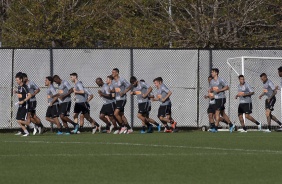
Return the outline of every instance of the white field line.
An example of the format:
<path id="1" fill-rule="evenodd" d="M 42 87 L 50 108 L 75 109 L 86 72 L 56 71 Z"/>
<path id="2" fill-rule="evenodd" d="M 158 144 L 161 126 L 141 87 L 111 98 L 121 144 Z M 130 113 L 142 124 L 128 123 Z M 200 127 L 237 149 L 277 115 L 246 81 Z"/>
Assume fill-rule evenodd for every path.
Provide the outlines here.
<path id="1" fill-rule="evenodd" d="M 130 143 L 126 143 L 102 142 L 61 142 L 43 141 L 3 141 L 1 142 L 10 143 L 21 143 L 40 144 L 83 144 L 110 145 L 114 145 L 133 146 L 138 146 L 153 147 L 172 148 L 194 149 L 205 150 L 211 150 L 228 151 L 245 152 L 262 153 L 281 154 L 282 154 L 282 151 L 274 150 L 259 150 L 251 149 L 231 148 L 225 148 L 211 147 L 191 146 L 184 146 L 178 145 L 180 146 L 174 145 L 166 145 L 150 144 Z"/>

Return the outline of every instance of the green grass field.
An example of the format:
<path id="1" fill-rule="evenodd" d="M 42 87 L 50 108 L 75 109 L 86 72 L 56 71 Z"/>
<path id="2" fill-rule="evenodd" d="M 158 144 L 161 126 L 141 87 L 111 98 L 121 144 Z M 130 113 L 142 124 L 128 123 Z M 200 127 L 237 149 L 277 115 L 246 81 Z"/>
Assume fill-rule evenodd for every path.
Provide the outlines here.
<path id="1" fill-rule="evenodd" d="M 0 184 L 19 183 L 38 183 L 42 184 L 61 183 L 128 183 L 132 184 L 165 183 L 210 183 L 244 183 L 267 184 L 281 183 L 282 177 L 282 133 L 249 132 L 245 134 L 236 132 L 232 133 L 226 132 L 213 133 L 195 131 L 191 132 L 140 134 L 136 132 L 130 135 L 97 134 L 93 135 L 89 133 L 67 136 L 59 136 L 49 133 L 41 135 L 25 137 L 19 137 L 12 134 L 0 134 Z"/>

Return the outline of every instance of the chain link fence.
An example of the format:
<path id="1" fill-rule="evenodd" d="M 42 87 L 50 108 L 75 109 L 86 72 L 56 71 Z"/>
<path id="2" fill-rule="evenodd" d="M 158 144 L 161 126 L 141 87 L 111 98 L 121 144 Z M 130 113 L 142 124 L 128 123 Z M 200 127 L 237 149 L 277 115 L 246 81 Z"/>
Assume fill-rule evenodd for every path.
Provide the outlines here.
<path id="1" fill-rule="evenodd" d="M 97 92 L 99 88 L 95 82 L 96 77 L 100 77 L 105 81 L 107 76 L 111 74 L 113 68 L 119 68 L 121 77 L 129 80 L 132 75 L 136 76 L 139 80 L 143 79 L 153 87 L 153 92 L 157 91 L 153 84 L 153 79 L 160 76 L 164 79 L 164 82 L 172 92 L 172 115 L 180 127 L 200 127 L 209 125 L 207 113 L 208 104 L 208 100 L 203 97 L 207 94 L 208 86 L 208 78 L 211 68 L 215 67 L 220 69 L 219 75 L 225 79 L 231 85 L 227 95 L 226 111 L 230 116 L 231 121 L 239 125 L 237 113 L 238 100 L 234 99 L 237 89 L 236 74 L 229 67 L 226 62 L 228 58 L 246 56 L 269 57 L 282 57 L 282 50 L 216 50 L 182 49 L 0 49 L 0 59 L 2 63 L 1 71 L 2 75 L 0 97 L 1 102 L 0 111 L 1 118 L 0 127 L 2 129 L 19 128 L 15 119 L 17 110 L 14 105 L 18 101 L 13 91 L 16 86 L 14 76 L 19 71 L 27 73 L 30 80 L 35 82 L 40 87 L 41 91 L 37 96 L 37 115 L 46 127 L 50 127 L 50 123 L 45 120 L 45 115 L 47 108 L 46 88 L 44 82 L 46 76 L 59 75 L 63 80 L 67 80 L 72 85 L 69 74 L 75 72 L 86 87 L 94 94 L 94 99 L 90 102 L 91 108 L 91 116 L 100 124 L 104 126 L 103 122 L 99 120 L 99 113 L 102 106 L 102 101 Z M 253 116 L 263 123 L 267 123 L 264 114 L 264 100 L 258 100 L 258 96 L 261 92 L 261 86 L 259 77 L 246 70 L 245 72 L 246 80 L 253 86 L 256 93 L 253 97 L 254 108 L 253 111 Z M 252 68 L 259 73 L 264 72 L 268 74 L 270 79 L 278 86 L 280 79 L 277 74 L 277 68 L 282 65 L 282 61 L 271 62 L 269 61 L 258 62 L 252 61 L 256 65 L 261 65 L 261 63 L 267 63 L 258 68 Z M 125 110 L 125 114 L 128 120 L 135 127 L 140 127 L 141 123 L 137 116 L 137 100 L 128 94 Z M 157 113 L 160 102 L 153 102 L 152 105 L 151 117 L 158 122 Z M 273 114 L 280 118 L 281 114 L 280 97 L 278 93 L 277 100 Z M 85 125 L 90 127 L 90 123 L 85 120 Z M 71 119 L 74 105 L 74 97 L 73 99 L 71 117 Z M 248 126 L 253 124 L 247 121 Z"/>

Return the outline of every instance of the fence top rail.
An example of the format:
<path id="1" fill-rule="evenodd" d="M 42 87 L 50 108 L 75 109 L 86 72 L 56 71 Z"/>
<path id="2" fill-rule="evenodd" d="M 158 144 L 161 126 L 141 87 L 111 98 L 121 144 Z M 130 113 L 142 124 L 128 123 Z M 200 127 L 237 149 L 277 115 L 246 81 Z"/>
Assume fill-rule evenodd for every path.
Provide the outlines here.
<path id="1" fill-rule="evenodd" d="M 247 56 L 242 56 L 240 57 L 228 58 L 228 60 L 235 59 L 247 59 L 245 58 L 254 59 L 268 59 L 277 60 L 281 60 L 282 58 L 282 57 L 261 57 Z"/>

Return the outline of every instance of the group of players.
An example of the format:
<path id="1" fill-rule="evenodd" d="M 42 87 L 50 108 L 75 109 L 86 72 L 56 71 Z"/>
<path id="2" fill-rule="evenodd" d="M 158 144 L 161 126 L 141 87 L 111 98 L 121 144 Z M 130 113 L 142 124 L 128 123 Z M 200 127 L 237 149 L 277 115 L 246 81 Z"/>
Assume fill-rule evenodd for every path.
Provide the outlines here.
<path id="1" fill-rule="evenodd" d="M 209 85 L 208 95 L 205 95 L 205 98 L 210 100 L 209 105 L 207 112 L 209 117 L 210 127 L 209 131 L 214 133 L 218 131 L 219 122 L 222 121 L 229 125 L 229 131 L 232 132 L 234 131 L 235 125 L 231 123 L 231 122 L 224 110 L 226 101 L 225 91 L 229 89 L 227 82 L 222 78 L 218 76 L 219 72 L 218 68 L 212 68 L 211 75 L 208 79 Z M 257 125 L 260 132 L 262 124 L 255 119 L 251 116 L 252 110 L 252 100 L 251 96 L 254 95 L 254 91 L 252 87 L 245 81 L 245 77 L 243 75 L 239 75 L 238 78 L 239 79 L 238 92 L 235 98 L 239 98 L 238 115 L 240 123 L 242 127 L 241 133 L 246 133 L 247 129 L 244 122 L 243 114 L 245 114 L 245 118 L 251 121 Z M 260 76 L 262 83 L 263 90 L 259 97 L 260 100 L 263 96 L 266 96 L 265 103 L 265 113 L 267 121 L 267 128 L 263 131 L 268 133 L 271 132 L 271 120 L 275 121 L 279 126 L 279 130 L 282 130 L 282 124 L 272 113 L 276 99 L 275 95 L 277 94 L 278 86 L 275 86 L 273 82 L 269 80 L 266 74 L 262 73 Z M 279 77 L 282 77 L 282 66 L 278 68 L 278 73 Z M 281 85 L 282 87 L 282 80 Z"/>
<path id="2" fill-rule="evenodd" d="M 158 117 L 164 127 L 164 132 L 177 132 L 176 123 L 171 116 L 171 104 L 170 97 L 172 93 L 163 83 L 163 79 L 159 76 L 153 80 L 155 87 L 157 88 L 156 95 L 152 95 L 152 87 L 147 84 L 144 80 L 138 80 L 133 75 L 130 79 L 130 82 L 119 76 L 119 69 L 114 68 L 111 75 L 107 76 L 106 83 L 100 77 L 96 79 L 96 83 L 100 88 L 98 91 L 99 96 L 103 99 L 103 105 L 101 109 L 99 118 L 105 123 L 106 129 L 102 132 L 120 134 L 125 133 L 129 134 L 133 132 L 132 128 L 129 124 L 124 114 L 124 109 L 126 104 L 127 94 L 129 92 L 137 97 L 138 107 L 138 112 L 137 116 L 142 122 L 142 126 L 141 133 L 153 133 L 153 124 L 157 127 L 158 131 L 161 131 L 161 125 L 148 116 L 151 110 L 151 101 L 160 101 L 160 106 L 158 110 Z M 58 127 L 57 135 L 67 135 L 80 133 L 83 128 L 84 123 L 84 119 L 88 120 L 92 126 L 92 132 L 94 135 L 97 131 L 101 131 L 101 127 L 90 115 L 90 108 L 89 101 L 93 100 L 93 95 L 89 89 L 85 88 L 82 82 L 78 80 L 78 73 L 70 73 L 70 79 L 74 84 L 73 88 L 68 81 L 62 79 L 57 75 L 45 77 L 45 85 L 47 88 L 47 97 L 48 105 L 45 119 Z M 25 73 L 18 72 L 15 77 L 18 87 L 15 93 L 18 97 L 18 102 L 15 104 L 18 108 L 16 119 L 21 129 L 16 135 L 29 136 L 28 126 L 32 123 L 34 124 L 33 135 L 43 133 L 45 129 L 40 119 L 36 114 L 36 107 L 37 103 L 36 96 L 41 90 L 34 82 L 30 81 Z M 73 120 L 69 118 L 71 105 L 71 95 L 73 92 L 75 96 L 75 102 L 73 116 Z M 71 132 L 68 123 L 72 124 L 74 128 Z M 53 86 L 54 81 L 58 85 L 57 89 Z M 63 133 L 63 126 L 66 131 Z"/>

